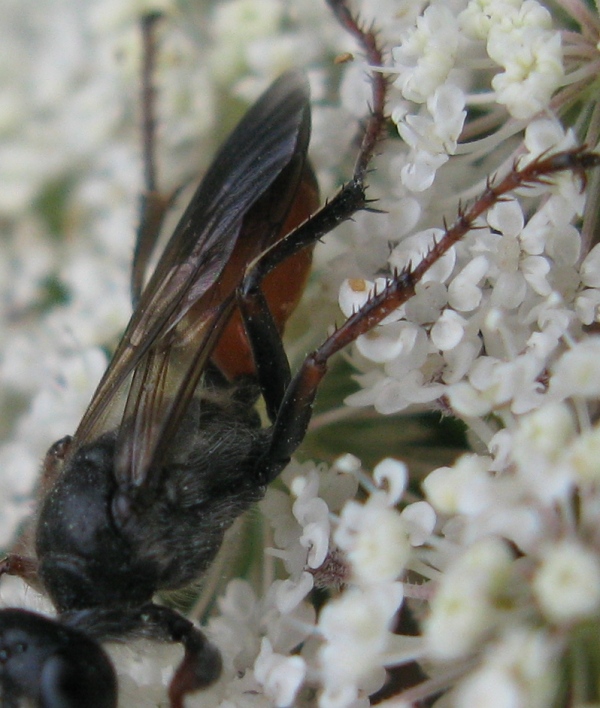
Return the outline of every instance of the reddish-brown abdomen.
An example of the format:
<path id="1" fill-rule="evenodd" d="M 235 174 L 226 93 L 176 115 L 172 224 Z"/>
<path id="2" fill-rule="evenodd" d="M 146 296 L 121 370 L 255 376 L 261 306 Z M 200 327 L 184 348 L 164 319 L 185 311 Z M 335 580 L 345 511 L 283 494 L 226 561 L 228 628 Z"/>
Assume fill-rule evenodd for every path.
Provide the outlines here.
<path id="1" fill-rule="evenodd" d="M 287 259 L 265 278 L 261 287 L 279 331 L 283 332 L 286 322 L 299 302 L 308 278 L 312 261 L 312 246 Z M 236 308 L 212 354 L 212 362 L 231 380 L 241 375 L 253 375 L 255 369 L 249 344 L 247 340 L 239 310 Z M 283 226 L 274 240 L 278 241 L 308 218 L 319 206 L 318 186 L 311 169 L 306 168 L 304 177 L 298 189 L 288 215 Z M 253 247 L 247 239 L 240 239 L 220 280 L 224 283 L 240 271 L 238 264 L 250 262 L 247 251 Z"/>

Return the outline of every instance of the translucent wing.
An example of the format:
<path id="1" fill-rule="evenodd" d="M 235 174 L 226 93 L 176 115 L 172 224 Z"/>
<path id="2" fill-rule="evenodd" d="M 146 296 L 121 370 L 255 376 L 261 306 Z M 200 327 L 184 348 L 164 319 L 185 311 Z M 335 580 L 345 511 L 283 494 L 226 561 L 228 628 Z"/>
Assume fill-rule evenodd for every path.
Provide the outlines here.
<path id="1" fill-rule="evenodd" d="M 115 354 L 75 434 L 75 448 L 115 426 L 115 410 L 122 410 L 118 439 L 116 473 L 119 484 L 131 487 L 152 485 L 151 470 L 169 442 L 193 394 L 210 354 L 235 305 L 235 292 L 247 266 L 277 234 L 291 205 L 303 170 L 310 133 L 308 86 L 302 73 L 290 71 L 275 81 L 244 117 L 222 147 L 179 222 L 133 314 Z"/>

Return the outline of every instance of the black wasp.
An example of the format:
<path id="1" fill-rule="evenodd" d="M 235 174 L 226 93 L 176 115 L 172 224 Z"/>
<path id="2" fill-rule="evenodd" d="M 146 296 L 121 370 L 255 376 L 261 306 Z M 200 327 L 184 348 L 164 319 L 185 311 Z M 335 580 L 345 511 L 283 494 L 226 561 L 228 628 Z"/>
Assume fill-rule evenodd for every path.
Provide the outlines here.
<path id="1" fill-rule="evenodd" d="M 204 573 L 219 550 L 225 531 L 242 512 L 263 496 L 267 484 L 278 476 L 305 435 L 316 390 L 330 356 L 365 330 L 359 326 L 314 354 L 293 379 L 281 339 L 282 326 L 300 297 L 310 265 L 311 249 L 319 238 L 366 205 L 364 176 L 384 123 L 385 79 L 379 74 L 373 78 L 374 101 L 353 178 L 327 205 L 318 210 L 318 189 L 307 158 L 310 129 L 309 93 L 304 74 L 293 70 L 278 78 L 247 113 L 220 150 L 183 215 L 145 288 L 139 287 L 155 237 L 141 227 L 134 265 L 134 295 L 139 301 L 112 360 L 75 434 L 57 442 L 47 452 L 35 532 L 35 558 L 13 555 L 5 559 L 0 571 L 22 576 L 44 588 L 59 612 L 56 621 L 20 609 L 0 611 L 0 683 L 4 708 L 17 707 L 23 698 L 42 708 L 107 708 L 117 705 L 115 671 L 98 642 L 140 636 L 182 644 L 186 652 L 168 692 L 172 708 L 182 707 L 184 695 L 213 683 L 220 676 L 221 656 L 197 627 L 174 610 L 152 603 L 156 592 L 185 587 Z M 373 33 L 361 30 L 342 0 L 329 0 L 341 24 L 358 38 L 373 65 L 383 61 Z M 261 394 L 272 424 L 264 430 L 253 404 Z"/>
<path id="2" fill-rule="evenodd" d="M 57 621 L 15 608 L 0 611 L 0 686 L 4 708 L 17 708 L 23 699 L 41 708 L 115 708 L 118 699 L 114 669 L 99 642 L 138 637 L 181 643 L 186 651 L 168 690 L 171 708 L 182 708 L 184 696 L 218 680 L 222 657 L 200 630 L 176 611 L 153 603 L 156 592 L 184 587 L 203 574 L 219 550 L 225 531 L 244 510 L 263 496 L 267 484 L 278 476 L 304 437 L 318 387 L 332 355 L 373 327 L 414 294 L 415 286 L 431 265 L 474 226 L 477 217 L 514 188 L 543 181 L 553 172 L 568 170 L 579 172 L 600 165 L 600 156 L 579 149 L 544 156 L 512 171 L 499 183 L 489 182 L 481 197 L 450 227 L 419 263 L 389 277 L 389 283 L 308 356 L 293 378 L 281 340 L 282 327 L 301 294 L 310 262 L 310 248 L 324 235 L 367 205 L 364 178 L 385 124 L 386 78 L 373 71 L 371 115 L 366 123 L 353 176 L 326 205 L 317 210 L 317 186 L 307 159 L 310 123 L 308 87 L 301 72 L 288 72 L 278 79 L 251 108 L 222 147 L 184 213 L 145 288 L 139 287 L 155 237 L 152 229 L 141 228 L 134 263 L 134 297 L 139 300 L 119 346 L 75 434 L 53 444 L 46 456 L 35 535 L 35 558 L 13 555 L 4 560 L 0 572 L 17 574 L 43 587 L 58 611 Z M 384 64 L 374 31 L 361 29 L 343 0 L 327 0 L 342 26 L 358 39 L 372 67 Z M 253 404 L 262 395 L 271 423 L 263 430 Z"/>

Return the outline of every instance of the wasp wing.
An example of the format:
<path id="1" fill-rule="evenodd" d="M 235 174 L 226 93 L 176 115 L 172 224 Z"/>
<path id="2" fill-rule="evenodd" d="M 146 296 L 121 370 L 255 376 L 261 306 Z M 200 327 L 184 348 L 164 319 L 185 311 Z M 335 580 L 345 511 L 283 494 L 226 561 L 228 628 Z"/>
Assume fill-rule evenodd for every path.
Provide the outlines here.
<path id="1" fill-rule="evenodd" d="M 246 265 L 257 255 L 281 224 L 294 195 L 306 155 L 310 130 L 308 86 L 301 72 L 288 72 L 275 81 L 243 118 L 220 150 L 178 224 L 151 278 L 145 288 L 113 358 L 75 434 L 76 447 L 94 439 L 114 425 L 114 407 L 122 406 L 128 386 L 129 391 L 120 426 L 116 472 L 119 483 L 135 487 L 144 483 L 159 451 L 164 449 L 185 410 L 212 350 L 235 305 L 235 289 L 242 280 Z M 251 244 L 244 259 L 233 268 L 226 268 L 241 237 Z"/>

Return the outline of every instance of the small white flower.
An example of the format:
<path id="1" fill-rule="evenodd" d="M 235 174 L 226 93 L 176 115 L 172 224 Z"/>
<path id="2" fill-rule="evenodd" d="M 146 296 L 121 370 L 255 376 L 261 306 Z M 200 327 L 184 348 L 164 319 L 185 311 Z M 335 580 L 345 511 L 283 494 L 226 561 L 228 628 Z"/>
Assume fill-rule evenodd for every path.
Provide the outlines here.
<path id="1" fill-rule="evenodd" d="M 447 289 L 443 283 L 431 281 L 423 281 L 415 287 L 415 295 L 405 304 L 405 311 L 407 319 L 424 326 L 436 321 L 441 315 L 447 303 Z"/>
<path id="2" fill-rule="evenodd" d="M 426 502 L 421 501 L 408 505 L 401 513 L 401 518 L 404 523 L 409 536 L 409 540 L 412 546 L 419 546 L 424 544 L 429 538 L 434 529 L 436 521 L 436 514 L 432 507 Z"/>
<path id="3" fill-rule="evenodd" d="M 530 118 L 546 108 L 553 94 L 557 89 L 563 76 L 561 37 L 558 32 L 553 33 L 528 29 L 517 32 L 491 32 L 488 42 L 488 51 L 491 57 L 504 67 L 505 71 L 492 79 L 492 87 L 496 90 L 498 103 L 505 104 L 510 113 L 516 118 L 523 119 Z"/>
<path id="4" fill-rule="evenodd" d="M 596 289 L 586 289 L 575 299 L 574 304 L 575 311 L 582 324 L 586 325 L 590 325 L 596 322 L 600 321 L 600 290 Z"/>
<path id="5" fill-rule="evenodd" d="M 372 583 L 393 581 L 398 577 L 404 568 L 410 556 L 411 549 L 408 529 L 400 514 L 388 505 L 387 494 L 374 491 L 364 505 L 353 501 L 347 502 L 341 514 L 338 527 L 334 535 L 335 542 L 346 554 L 358 581 Z"/>
<path id="6" fill-rule="evenodd" d="M 600 244 L 598 244 L 589 252 L 580 267 L 580 274 L 583 285 L 590 288 L 596 288 L 600 287 Z"/>
<path id="7" fill-rule="evenodd" d="M 572 473 L 580 482 L 585 483 L 587 482 L 596 483 L 600 480 L 600 465 L 597 463 L 600 459 L 600 427 L 596 426 L 593 429 L 583 432 L 573 440 L 570 446 L 566 449 L 564 462 L 571 469 Z"/>
<path id="8" fill-rule="evenodd" d="M 577 344 L 570 350 L 564 353 L 555 365 L 550 387 L 550 392 L 561 397 L 573 396 L 596 397 L 600 395 L 600 337 L 590 337 Z"/>
<path id="9" fill-rule="evenodd" d="M 469 382 L 460 382 L 447 388 L 447 393 L 452 405 L 459 412 L 469 416 L 481 416 L 495 408 L 509 404 L 514 413 L 524 413 L 535 408 L 541 401 L 542 387 L 538 379 L 541 367 L 540 363 L 533 355 L 528 353 L 508 362 L 497 361 L 492 357 L 479 357 L 472 366 L 468 376 Z"/>
<path id="10" fill-rule="evenodd" d="M 306 571 L 301 573 L 297 581 L 289 579 L 283 580 L 276 583 L 276 604 L 279 611 L 283 614 L 290 614 L 309 593 L 313 589 L 314 583 L 313 575 Z"/>
<path id="11" fill-rule="evenodd" d="M 396 322 L 383 326 L 377 327 L 357 340 L 357 348 L 363 356 L 377 363 L 383 363 L 400 359 L 405 353 L 414 357 L 415 353 L 415 342 L 419 334 L 418 328 L 408 322 Z"/>
<path id="12" fill-rule="evenodd" d="M 446 161 L 446 156 L 455 153 L 458 139 L 466 117 L 464 93 L 456 86 L 444 85 L 437 88 L 432 96 L 427 99 L 426 108 L 422 107 L 419 113 L 406 114 L 402 116 L 397 112 L 395 118 L 400 136 L 414 151 L 412 159 L 425 161 L 427 155 L 433 164 L 437 163 L 438 167 Z"/>
<path id="13" fill-rule="evenodd" d="M 462 415 L 468 418 L 477 418 L 486 415 L 492 410 L 492 406 L 491 402 L 485 394 L 476 387 L 465 381 L 458 381 L 447 388 L 446 393 L 453 409 L 458 415 Z"/>
<path id="14" fill-rule="evenodd" d="M 557 666 L 557 643 L 544 631 L 532 631 L 525 628 L 515 628 L 504 633 L 496 645 L 488 647 L 485 652 L 483 663 L 461 682 L 456 693 L 455 705 L 459 708 L 468 708 L 485 705 L 489 708 L 513 708 L 517 706 L 526 706 L 530 708 L 544 708 L 552 702 L 557 685 L 559 672 Z"/>
<path id="15" fill-rule="evenodd" d="M 524 217 L 521 207 L 516 199 L 508 199 L 498 203 L 487 212 L 486 219 L 490 227 L 502 233 L 507 236 L 518 237 L 523 229 L 524 223 Z"/>
<path id="16" fill-rule="evenodd" d="M 431 4 L 417 20 L 415 28 L 405 33 L 400 44 L 391 51 L 395 67 L 399 74 L 394 83 L 401 91 L 405 98 L 412 101 L 423 102 L 447 79 L 448 74 L 453 67 L 459 39 L 456 19 L 450 10 L 440 1 Z"/>
<path id="17" fill-rule="evenodd" d="M 422 486 L 427 498 L 436 510 L 444 514 L 478 514 L 487 507 L 493 499 L 492 492 L 489 488 L 488 473 L 489 459 L 475 455 L 462 455 L 453 467 L 441 467 L 431 472 L 424 480 Z"/>
<path id="18" fill-rule="evenodd" d="M 513 455 L 519 467 L 519 473 L 524 489 L 527 489 L 544 503 L 550 503 L 569 494 L 574 482 L 573 472 L 569 465 L 563 463 L 563 458 L 566 446 L 575 434 L 573 418 L 567 406 L 560 404 L 550 404 L 541 407 L 530 415 L 523 418 L 518 429 L 515 433 Z"/>
<path id="19" fill-rule="evenodd" d="M 485 255 L 479 255 L 471 259 L 458 274 L 454 276 L 448 287 L 448 304 L 456 310 L 464 312 L 469 312 L 476 309 L 480 305 L 482 298 L 482 293 L 481 282 L 488 273 L 490 266 L 490 261 Z"/>
<path id="20" fill-rule="evenodd" d="M 442 351 L 454 349 L 461 341 L 464 335 L 467 324 L 467 321 L 457 313 L 449 309 L 443 312 L 434 325 L 431 330 L 431 339 L 434 345 Z"/>
<path id="21" fill-rule="evenodd" d="M 251 665 L 258 652 L 259 641 L 257 627 L 259 621 L 260 611 L 256 596 L 249 583 L 235 578 L 228 584 L 224 594 L 218 600 L 220 615 L 212 618 L 209 624 L 210 631 L 221 651 L 225 653 L 236 669 L 242 670 Z"/>
<path id="22" fill-rule="evenodd" d="M 447 155 L 441 153 L 435 154 L 430 153 L 425 150 L 418 150 L 412 155 L 410 160 L 402 167 L 400 175 L 403 186 L 408 190 L 416 193 L 423 192 L 431 187 L 434 181 L 438 169 L 447 163 L 448 159 Z M 407 139 L 409 135 L 406 129 L 402 132 Z M 406 141 L 410 144 L 410 139 Z M 409 122 L 407 119 L 407 126 Z"/>
<path id="23" fill-rule="evenodd" d="M 340 684 L 333 687 L 327 686 L 323 691 L 319 697 L 319 708 L 367 708 L 369 699 L 365 699 L 363 704 L 358 698 L 358 689 L 349 682 L 344 685 Z"/>
<path id="24" fill-rule="evenodd" d="M 373 470 L 373 479 L 378 486 L 387 488 L 387 503 L 391 506 L 399 502 L 406 488 L 408 481 L 408 470 L 406 464 L 392 458 L 385 458 L 376 465 Z"/>
<path id="25" fill-rule="evenodd" d="M 533 588 L 542 611 L 551 621 L 562 622 L 569 622 L 581 620 L 596 614 L 600 608 L 600 564 L 596 553 L 584 547 L 581 543 L 574 540 L 566 540 L 557 544 L 549 546 L 544 551 L 541 564 L 533 581 Z"/>
<path id="26" fill-rule="evenodd" d="M 277 708 L 284 708 L 292 705 L 306 675 L 306 664 L 300 656 L 286 656 L 274 653 L 268 638 L 263 638 L 260 653 L 254 665 L 254 675 L 256 679 L 263 687 L 267 696 L 271 699 Z"/>
<path id="27" fill-rule="evenodd" d="M 445 365 L 442 376 L 443 382 L 449 385 L 462 381 L 471 368 L 475 360 L 480 353 L 482 348 L 481 340 L 471 331 L 469 337 L 465 336 L 457 346 L 450 350 L 444 352 L 444 359 Z"/>
<path id="28" fill-rule="evenodd" d="M 574 136 L 571 132 L 566 132 L 558 120 L 550 115 L 546 117 L 540 117 L 529 123 L 526 129 L 523 142 L 530 154 L 521 158 L 519 165 L 528 164 L 531 160 L 551 151 L 558 151 L 568 149 L 575 146 Z"/>
<path id="29" fill-rule="evenodd" d="M 539 463 L 542 458 L 551 462 L 557 460 L 564 450 L 566 443 L 573 437 L 575 430 L 573 418 L 567 406 L 559 404 L 545 406 L 521 420 L 519 428 L 514 437 L 514 456 L 518 463 L 527 468 L 534 464 Z"/>
<path id="30" fill-rule="evenodd" d="M 326 694 L 342 693 L 344 700 L 351 700 L 358 695 L 358 688 L 372 680 L 373 674 L 380 675 L 380 669 L 385 661 L 385 651 L 392 636 L 391 631 L 394 618 L 403 599 L 403 592 L 401 583 L 387 583 L 372 586 L 367 589 L 349 588 L 338 598 L 329 602 L 321 611 L 318 628 L 326 642 L 318 651 Z M 350 705 L 342 702 L 338 705 Z"/>
<path id="31" fill-rule="evenodd" d="M 465 103 L 465 94 L 458 86 L 445 84 L 437 89 L 427 102 L 427 107 L 431 114 L 440 144 L 439 151 L 450 155 L 456 151 L 457 142 L 463 127 L 466 116 Z"/>
<path id="32" fill-rule="evenodd" d="M 319 486 L 319 477 L 313 469 L 307 477 L 296 477 L 292 482 L 292 492 L 298 496 L 292 507 L 293 514 L 303 530 L 299 540 L 300 544 L 308 550 L 307 564 L 312 568 L 317 568 L 322 564 L 328 552 L 330 531 L 329 508 L 324 500 L 318 496 Z"/>
<path id="33" fill-rule="evenodd" d="M 473 706 L 486 706 L 486 708 L 513 708 L 517 706 L 530 705 L 525 702 L 522 689 L 517 682 L 511 679 L 504 667 L 483 666 L 469 675 L 459 684 L 455 696 L 454 707 L 459 708 L 469 708 Z"/>
<path id="34" fill-rule="evenodd" d="M 514 14 L 521 6 L 523 0 L 469 0 L 466 8 L 460 13 L 459 17 L 461 29 L 465 30 L 470 36 L 480 39 L 486 39 L 492 27 L 497 23 Z"/>
<path id="35" fill-rule="evenodd" d="M 345 316 L 349 317 L 359 310 L 368 300 L 376 285 L 363 279 L 345 279 L 342 284 L 339 291 L 338 300 L 340 308 Z"/>
<path id="36" fill-rule="evenodd" d="M 424 633 L 430 656 L 438 659 L 449 660 L 465 656 L 480 646 L 483 639 L 495 628 L 502 618 L 505 598 L 513 581 L 512 577 L 512 558 L 505 543 L 493 538 L 486 538 L 474 544 L 452 565 L 446 570 L 430 605 L 430 614 L 425 622 Z"/>

